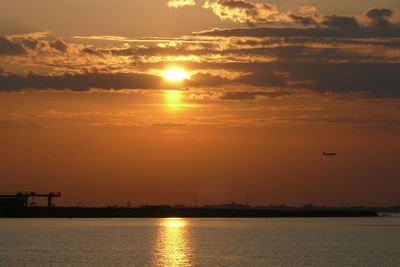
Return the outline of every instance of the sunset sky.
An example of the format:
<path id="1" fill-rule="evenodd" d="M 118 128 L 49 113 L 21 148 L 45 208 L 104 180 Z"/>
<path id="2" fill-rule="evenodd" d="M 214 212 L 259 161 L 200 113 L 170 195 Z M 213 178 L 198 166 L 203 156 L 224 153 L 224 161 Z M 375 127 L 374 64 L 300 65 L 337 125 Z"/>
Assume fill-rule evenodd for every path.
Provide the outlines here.
<path id="1" fill-rule="evenodd" d="M 175 204 L 193 205 L 195 191 L 200 205 L 245 201 L 245 191 L 251 205 L 302 205 L 307 204 L 337 206 L 400 204 L 400 0 L 277 0 L 273 1 L 225 0 L 14 0 L 1 2 L 0 19 L 0 192 L 35 191 L 60 191 L 64 196 L 55 204 L 92 206 L 111 205 Z M 323 157 L 323 151 L 339 153 L 336 157 Z"/>

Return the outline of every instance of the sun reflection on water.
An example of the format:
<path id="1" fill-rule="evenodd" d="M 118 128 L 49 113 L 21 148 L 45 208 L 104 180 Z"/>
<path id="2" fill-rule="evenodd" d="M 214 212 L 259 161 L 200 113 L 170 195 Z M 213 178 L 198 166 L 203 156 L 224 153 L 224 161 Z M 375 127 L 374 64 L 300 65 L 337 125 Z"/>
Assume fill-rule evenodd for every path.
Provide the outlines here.
<path id="1" fill-rule="evenodd" d="M 182 218 L 166 218 L 161 220 L 154 254 L 155 261 L 154 265 L 159 266 L 191 266 L 190 259 L 191 248 L 188 239 L 187 234 L 187 225 L 186 221 Z"/>

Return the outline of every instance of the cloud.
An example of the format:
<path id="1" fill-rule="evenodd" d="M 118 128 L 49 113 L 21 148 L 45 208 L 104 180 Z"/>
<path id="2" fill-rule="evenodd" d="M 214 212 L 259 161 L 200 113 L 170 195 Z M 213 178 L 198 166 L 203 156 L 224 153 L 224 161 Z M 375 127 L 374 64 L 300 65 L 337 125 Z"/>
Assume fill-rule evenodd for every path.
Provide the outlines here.
<path id="1" fill-rule="evenodd" d="M 58 76 L 48 76 L 44 75 L 30 74 L 23 76 L 7 73 L 9 74 L 0 76 L 0 91 L 19 91 L 27 88 L 40 90 L 51 89 L 60 90 L 87 91 L 93 88 L 106 89 L 157 89 L 161 88 L 161 78 L 155 75 L 136 73 L 95 73 L 73 74 L 65 74 Z"/>
<path id="2" fill-rule="evenodd" d="M 356 19 L 352 17 L 333 15 L 326 15 L 323 20 L 321 24 L 330 28 L 345 30 L 352 30 L 357 29 L 360 27 Z"/>
<path id="3" fill-rule="evenodd" d="M 103 56 L 103 54 L 95 49 L 94 49 L 90 47 L 87 47 L 81 50 L 83 54 L 84 53 L 89 55 L 98 56 Z"/>
<path id="4" fill-rule="evenodd" d="M 29 33 L 15 34 L 7 35 L 8 38 L 13 39 L 23 39 L 27 38 L 36 39 L 43 39 L 48 37 L 50 33 L 49 31 L 43 31 L 39 32 L 33 32 Z"/>
<path id="5" fill-rule="evenodd" d="M 245 23 L 251 25 L 272 23 L 284 25 L 288 23 L 296 24 L 300 24 L 304 26 L 314 26 L 318 28 L 324 27 L 328 28 L 346 30 L 354 30 L 360 28 L 360 25 L 354 16 L 346 16 L 334 14 L 318 14 L 316 8 L 312 6 L 300 6 L 297 14 L 290 10 L 285 13 L 279 12 L 276 5 L 265 3 L 255 3 L 242 0 L 217 0 L 213 1 L 205 1 L 203 8 L 210 9 L 222 20 L 231 20 L 240 23 Z M 390 21 L 396 11 L 384 8 L 371 8 L 365 15 L 374 27 L 385 27 L 394 25 Z"/>
<path id="6" fill-rule="evenodd" d="M 272 69 L 267 71 L 262 68 L 260 69 L 256 68 L 258 69 L 253 69 L 251 74 L 247 74 L 236 79 L 234 80 L 243 84 L 255 86 L 270 87 L 286 87 L 287 83 L 286 75 L 282 72 L 283 73 L 276 72 Z"/>
<path id="7" fill-rule="evenodd" d="M 66 43 L 59 39 L 57 39 L 54 41 L 49 42 L 49 46 L 52 48 L 53 48 L 62 52 L 64 52 L 67 48 L 68 47 Z"/>
<path id="8" fill-rule="evenodd" d="M 304 15 L 314 15 L 317 11 L 317 9 L 313 6 L 300 6 L 299 8 L 299 12 Z"/>
<path id="9" fill-rule="evenodd" d="M 215 75 L 199 73 L 196 74 L 191 76 L 190 79 L 186 80 L 185 83 L 186 86 L 197 87 L 203 87 L 205 86 L 216 87 L 224 85 L 231 84 L 232 82 L 231 80 Z"/>
<path id="10" fill-rule="evenodd" d="M 186 6 L 192 6 L 196 5 L 196 2 L 193 0 L 170 0 L 167 4 L 168 7 L 174 8 L 178 8 Z"/>
<path id="11" fill-rule="evenodd" d="M 4 36 L 0 36 L 0 56 L 15 56 L 26 55 L 27 53 L 25 49 L 19 44 L 11 41 L 5 37 Z"/>
<path id="12" fill-rule="evenodd" d="M 392 24 L 390 22 L 389 19 L 394 15 L 394 11 L 390 10 L 391 9 L 379 8 L 374 8 L 372 9 L 371 9 L 366 13 L 366 17 L 370 20 L 373 25 L 377 27 L 386 27 Z"/>
<path id="13" fill-rule="evenodd" d="M 400 59 L 399 48 L 400 27 L 395 24 L 384 24 L 382 20 L 392 21 L 393 11 L 382 9 L 372 9 L 367 12 L 368 24 L 363 20 L 357 21 L 355 17 L 334 15 L 319 15 L 312 6 L 301 9 L 300 15 L 294 13 L 276 14 L 273 7 L 259 6 L 255 3 L 239 0 L 215 0 L 207 2 L 208 8 L 218 8 L 220 14 L 244 23 L 260 23 L 275 20 L 283 20 L 284 15 L 293 23 L 304 25 L 307 27 L 292 26 L 288 23 L 273 27 L 256 27 L 236 29 L 214 29 L 172 39 L 156 37 L 142 38 L 146 44 L 113 46 L 99 46 L 65 42 L 60 39 L 36 39 L 29 36 L 12 39 L 3 37 L 7 44 L 28 54 L 28 57 L 12 59 L 28 72 L 37 67 L 41 74 L 46 71 L 48 75 L 31 74 L 24 76 L 4 72 L 0 74 L 0 91 L 17 91 L 26 88 L 86 91 L 92 88 L 108 89 L 163 89 L 166 85 L 159 76 L 145 73 L 160 73 L 169 66 L 176 65 L 186 69 L 194 74 L 181 85 L 193 90 L 217 90 L 216 98 L 235 100 L 258 98 L 257 96 L 274 97 L 275 90 L 289 92 L 305 91 L 325 95 L 332 93 L 345 95 L 354 93 L 370 97 L 400 97 L 399 88 Z M 114 41 L 141 41 L 118 36 L 92 37 L 87 38 L 103 38 Z M 260 9 L 269 10 L 268 16 L 261 16 Z"/>
<path id="14" fill-rule="evenodd" d="M 247 73 L 240 76 L 228 79 L 217 74 L 213 75 L 206 73 L 197 73 L 185 82 L 185 86 L 206 88 L 215 87 L 220 87 L 222 92 L 233 86 L 247 89 L 241 93 L 234 91 L 225 92 L 221 98 L 227 100 L 238 100 L 253 99 L 258 96 L 273 97 L 288 96 L 296 91 L 300 92 L 306 90 L 322 94 L 331 93 L 343 94 L 356 93 L 362 94 L 368 97 L 400 97 L 400 75 L 400 63 L 361 63 L 350 62 L 346 63 L 318 62 L 307 62 L 289 60 L 267 63 L 248 62 L 244 63 L 191 63 L 192 69 L 206 69 L 212 73 L 213 69 L 228 72 Z M 23 90 L 27 88 L 39 90 L 51 89 L 58 90 L 69 90 L 83 92 L 95 88 L 102 90 L 139 89 L 168 89 L 159 76 L 140 73 L 99 73 L 65 74 L 56 76 L 48 75 L 29 74 L 24 76 L 3 72 L 0 76 L 0 91 L 6 92 Z M 261 88 L 269 91 L 263 91 L 253 88 Z"/>
<path id="15" fill-rule="evenodd" d="M 39 41 L 35 39 L 28 37 L 29 38 L 25 38 L 21 40 L 22 43 L 24 47 L 29 49 L 34 50 L 36 49 L 39 43 Z"/>
<path id="16" fill-rule="evenodd" d="M 74 39 L 80 39 L 95 40 L 99 40 L 114 41 L 125 42 L 132 41 L 126 37 L 121 36 L 107 35 L 97 35 L 95 36 L 73 36 Z"/>
<path id="17" fill-rule="evenodd" d="M 204 68 L 215 68 L 239 72 L 247 71 L 249 74 L 245 75 L 229 80 L 220 79 L 218 86 L 235 85 L 241 85 L 245 88 L 259 87 L 266 88 L 279 88 L 284 91 L 290 88 L 294 90 L 307 90 L 322 94 L 330 93 L 345 94 L 355 93 L 363 95 L 367 97 L 400 97 L 400 89 L 397 84 L 400 84 L 400 63 L 357 63 L 353 62 L 343 63 L 321 62 L 296 62 L 288 60 L 282 62 L 260 63 L 248 62 L 250 63 L 233 63 L 205 64 Z M 198 65 L 194 65 L 193 68 L 200 68 L 201 63 Z M 230 94 L 230 99 L 237 96 L 234 94 Z M 247 96 L 245 93 L 242 98 Z"/>
<path id="18" fill-rule="evenodd" d="M 263 3 L 252 3 L 242 0 L 219 0 L 212 2 L 207 0 L 204 4 L 203 7 L 207 9 L 211 9 L 215 14 L 223 20 L 231 20 L 235 22 L 252 24 L 259 23 L 267 23 L 271 22 L 268 17 L 278 14 L 278 10 L 276 6 L 271 4 Z"/>
<path id="19" fill-rule="evenodd" d="M 329 28 L 323 28 L 315 27 L 311 28 L 271 27 L 246 28 L 236 29 L 221 29 L 215 28 L 215 29 L 192 33 L 195 36 L 213 36 L 234 37 L 232 36 L 241 37 L 313 37 L 318 38 L 327 37 L 350 38 L 361 38 L 400 37 L 400 27 L 386 28 L 379 29 L 363 27 L 354 27 L 355 24 L 351 27 L 352 31 L 344 30 L 339 25 L 345 26 L 346 25 L 351 25 L 351 23 L 338 22 L 335 18 L 335 20 L 326 21 L 327 25 L 333 26 Z"/>
<path id="20" fill-rule="evenodd" d="M 311 16 L 303 16 L 297 15 L 293 13 L 289 13 L 287 16 L 289 20 L 295 23 L 297 23 L 305 26 L 316 25 L 317 23 L 315 19 Z"/>
<path id="21" fill-rule="evenodd" d="M 314 13 L 310 13 L 313 11 L 302 11 L 303 15 L 298 15 L 291 11 L 285 14 L 280 16 L 280 20 L 283 22 L 285 21 L 290 23 L 299 24 L 305 26 L 313 26 L 316 28 L 325 28 L 336 29 L 346 31 L 356 30 L 360 28 L 359 24 L 355 18 L 350 16 L 341 16 L 333 14 L 334 15 L 321 15 Z M 308 12 L 310 14 L 305 14 Z"/>
<path id="22" fill-rule="evenodd" d="M 307 85 L 298 85 L 317 92 L 325 93 L 329 92 L 340 93 L 365 93 L 371 97 L 400 97 L 400 89 L 397 84 L 400 84 L 400 63 L 355 63 L 353 62 L 337 64 L 333 63 L 320 63 L 286 64 L 275 67 L 283 69 L 288 72 L 288 80 L 293 82 L 297 81 L 304 82 L 311 81 Z"/>
<path id="23" fill-rule="evenodd" d="M 32 50 L 43 50 L 40 52 L 44 52 L 50 48 L 56 50 L 60 52 L 66 52 L 69 44 L 66 43 L 62 40 L 58 38 L 56 39 L 51 39 L 47 38 L 48 36 L 48 32 L 34 32 L 36 33 L 17 34 L 13 35 L 9 35 L 5 37 L 0 36 L 0 45 L 6 46 L 7 44 L 8 48 L 4 48 L 4 50 L 9 50 L 14 51 L 13 55 L 21 55 L 26 54 L 30 51 L 26 51 L 25 49 Z M 47 54 L 50 51 L 46 51 Z"/>
<path id="24" fill-rule="evenodd" d="M 236 91 L 232 92 L 225 92 L 220 98 L 220 99 L 227 100 L 252 100 L 256 99 L 257 96 L 261 96 L 271 98 L 281 97 L 288 96 L 292 95 L 292 93 L 283 91 L 277 92 L 273 92 L 255 91 L 251 92 L 247 91 L 242 92 Z"/>
<path id="25" fill-rule="evenodd" d="M 278 22 L 285 21 L 285 15 L 287 17 L 287 21 L 300 24 L 306 26 L 313 25 L 317 27 L 323 27 L 346 30 L 358 30 L 361 26 L 360 24 L 354 16 L 345 16 L 334 14 L 320 14 L 316 13 L 316 9 L 313 7 L 300 7 L 300 15 L 295 14 L 293 11 L 289 11 L 286 15 L 285 14 L 275 17 L 280 19 L 275 20 Z M 365 16 L 369 21 L 372 25 L 364 25 L 364 28 L 367 28 L 371 26 L 381 28 L 390 26 L 394 26 L 390 21 L 393 17 L 396 12 L 394 10 L 383 8 L 372 8 L 366 12 Z M 365 20 L 361 18 L 361 22 Z"/>

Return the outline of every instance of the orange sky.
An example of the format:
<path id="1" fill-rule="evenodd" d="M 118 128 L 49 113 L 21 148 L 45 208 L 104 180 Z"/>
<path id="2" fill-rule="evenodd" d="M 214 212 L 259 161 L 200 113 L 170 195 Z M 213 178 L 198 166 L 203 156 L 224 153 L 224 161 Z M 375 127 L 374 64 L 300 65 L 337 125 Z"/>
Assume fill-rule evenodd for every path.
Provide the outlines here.
<path id="1" fill-rule="evenodd" d="M 246 190 L 251 205 L 303 205 L 309 203 L 320 205 L 399 205 L 398 193 L 400 172 L 398 152 L 400 148 L 400 44 L 400 5 L 395 1 L 298 1 L 273 2 L 236 0 L 188 1 L 79 1 L 18 1 L 9 2 L 0 12 L 0 126 L 0 191 L 61 191 L 64 197 L 56 203 L 64 205 L 125 205 L 128 200 L 132 205 L 153 204 L 193 204 L 193 194 L 197 191 L 199 204 L 218 204 L 232 201 L 243 202 Z M 183 81 L 170 81 L 164 72 L 172 68 L 180 68 Z M 326 158 L 321 155 L 323 151 L 338 152 L 338 157 Z"/>

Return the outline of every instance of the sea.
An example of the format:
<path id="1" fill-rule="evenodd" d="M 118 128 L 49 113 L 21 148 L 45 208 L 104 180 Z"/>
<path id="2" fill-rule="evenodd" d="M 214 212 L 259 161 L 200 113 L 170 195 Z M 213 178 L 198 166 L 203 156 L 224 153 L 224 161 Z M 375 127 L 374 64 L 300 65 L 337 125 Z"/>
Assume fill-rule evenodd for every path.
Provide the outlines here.
<path id="1" fill-rule="evenodd" d="M 239 219 L 223 218 L 166 218 L 144 219 L 131 218 L 91 219 L 18 219 L 10 218 L 0 219 L 0 266 L 400 266 L 400 217 L 396 216 L 370 218 L 243 218 Z"/>

